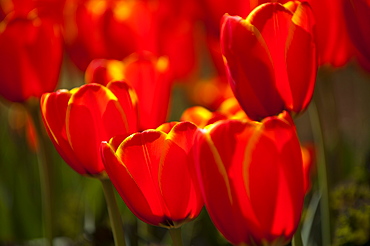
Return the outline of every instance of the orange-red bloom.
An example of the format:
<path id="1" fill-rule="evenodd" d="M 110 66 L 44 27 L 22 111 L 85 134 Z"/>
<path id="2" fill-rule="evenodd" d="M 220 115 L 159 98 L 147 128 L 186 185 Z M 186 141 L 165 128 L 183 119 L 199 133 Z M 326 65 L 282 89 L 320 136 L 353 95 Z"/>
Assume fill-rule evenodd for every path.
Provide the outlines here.
<path id="1" fill-rule="evenodd" d="M 184 122 L 180 123 L 167 123 L 162 125 L 155 130 L 148 130 L 140 133 L 136 133 L 127 138 L 122 141 L 121 137 L 112 138 L 109 143 L 102 143 L 102 154 L 106 171 L 120 195 L 132 212 L 140 219 L 147 223 L 169 228 L 178 227 L 185 222 L 196 218 L 202 208 L 203 203 L 194 170 L 193 147 L 193 143 L 194 135 L 198 130 L 196 126 L 189 122 Z"/>
<path id="2" fill-rule="evenodd" d="M 303 165 L 300 145 L 296 134 L 295 127 L 289 114 L 283 113 L 278 116 L 268 117 L 261 122 L 233 120 L 227 121 L 220 121 L 197 135 L 197 142 L 196 153 L 199 157 L 196 164 L 200 185 L 207 210 L 214 224 L 225 237 L 232 243 L 236 245 L 243 243 L 249 245 L 269 245 L 274 242 L 274 245 L 285 245 L 292 237 L 299 223 L 305 194 Z"/>
<path id="3" fill-rule="evenodd" d="M 91 62 L 86 71 L 86 82 L 100 83 L 104 85 L 113 80 L 125 80 L 136 92 L 138 99 L 139 121 L 139 130 L 154 129 L 166 121 L 168 113 L 172 83 L 169 68 L 168 59 L 161 57 L 158 58 L 149 52 L 144 52 L 140 53 L 135 53 L 129 56 L 124 61 L 108 60 L 101 59 Z"/>
<path id="4" fill-rule="evenodd" d="M 300 112 L 306 108 L 312 96 L 316 77 L 317 65 L 316 47 L 313 34 L 314 24 L 311 9 L 307 3 L 289 2 L 284 5 L 277 3 L 268 3 L 261 5 L 253 10 L 246 19 L 236 16 L 225 15 L 222 20 L 221 35 L 221 47 L 229 81 L 236 97 L 244 110 L 251 119 L 258 120 L 281 113 L 284 109 L 296 113 Z"/>
<path id="5" fill-rule="evenodd" d="M 74 89 L 70 91 L 64 90 L 60 90 L 56 92 L 44 94 L 41 99 L 41 108 L 44 124 L 51 139 L 58 152 L 66 162 L 77 172 L 84 175 L 100 175 L 104 170 L 104 166 L 101 159 L 100 150 L 100 145 L 102 141 L 107 141 L 114 136 L 119 135 L 129 135 L 137 130 L 136 113 L 136 102 L 131 98 L 132 90 L 126 83 L 119 81 L 108 83 L 106 87 L 99 84 L 88 84 Z"/>
<path id="6" fill-rule="evenodd" d="M 10 12 L 0 24 L 0 95 L 8 100 L 16 102 L 23 102 L 32 97 L 40 98 L 43 93 L 53 91 L 58 83 L 59 75 L 62 59 L 62 39 L 58 25 L 50 18 L 38 15 L 37 10 L 33 10 L 25 14 L 21 12 Z"/>

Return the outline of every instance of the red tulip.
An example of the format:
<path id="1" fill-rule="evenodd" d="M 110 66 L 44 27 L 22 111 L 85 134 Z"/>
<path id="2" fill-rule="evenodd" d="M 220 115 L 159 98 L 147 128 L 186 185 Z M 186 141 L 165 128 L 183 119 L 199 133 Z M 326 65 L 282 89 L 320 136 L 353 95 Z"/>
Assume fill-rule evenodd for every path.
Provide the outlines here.
<path id="1" fill-rule="evenodd" d="M 15 12 L 9 13 L 1 24 L 0 31 L 0 95 L 9 100 L 15 102 L 23 102 L 32 97 L 39 97 L 46 92 L 54 91 L 58 82 L 62 59 L 62 41 L 60 33 L 59 26 L 50 18 L 37 15 L 37 11 L 33 11 L 26 14 Z"/>
<path id="2" fill-rule="evenodd" d="M 359 62 L 367 71 L 370 71 L 370 49 L 369 45 L 370 41 L 370 20 L 369 16 L 370 10 L 370 0 L 342 0 L 343 8 L 345 15 L 345 20 L 349 34 L 351 40 L 355 47 L 357 51 L 356 55 Z"/>
<path id="3" fill-rule="evenodd" d="M 91 82 L 100 83 L 104 85 L 113 80 L 119 80 L 124 79 L 136 92 L 138 99 L 139 121 L 139 130 L 154 129 L 165 122 L 168 114 L 169 108 L 170 96 L 172 87 L 172 83 L 168 61 L 165 57 L 159 57 L 159 58 L 148 52 L 143 52 L 141 53 L 135 53 L 126 58 L 124 61 L 108 60 L 101 59 L 92 61 L 86 71 L 86 82 Z"/>
<path id="4" fill-rule="evenodd" d="M 148 130 L 140 133 L 136 133 L 127 138 L 122 141 L 121 137 L 112 138 L 109 143 L 102 143 L 102 154 L 105 167 L 108 175 L 122 198 L 133 213 L 140 219 L 147 223 L 168 228 L 178 227 L 182 224 L 197 217 L 203 205 L 194 170 L 193 155 L 193 140 L 194 136 L 197 131 L 197 127 L 189 122 L 184 122 L 180 123 L 167 123 L 159 127 L 155 130 Z"/>
<path id="5" fill-rule="evenodd" d="M 136 102 L 129 96 L 134 93 L 130 87 L 124 82 L 116 81 L 110 83 L 105 87 L 99 84 L 87 84 L 69 91 L 65 90 L 60 90 L 56 92 L 44 94 L 41 99 L 41 110 L 45 127 L 55 147 L 64 160 L 77 172 L 83 175 L 99 175 L 103 173 L 104 169 L 100 153 L 100 145 L 102 141 L 107 141 L 114 136 L 119 135 L 129 135 L 137 130 L 136 121 Z"/>
<path id="6" fill-rule="evenodd" d="M 304 185 L 304 176 L 301 151 L 294 124 L 288 113 L 284 113 L 277 116 L 269 117 L 260 122 L 231 120 L 218 122 L 202 132 L 198 133 L 196 152 L 197 159 L 196 164 L 200 185 L 207 210 L 213 222 L 220 232 L 233 244 L 238 245 L 243 243 L 249 245 L 285 245 L 292 237 L 299 223 L 305 194 Z"/>
<path id="7" fill-rule="evenodd" d="M 291 112 L 298 113 L 304 110 L 308 105 L 311 99 L 316 78 L 317 64 L 316 47 L 313 34 L 314 24 L 311 9 L 307 3 L 288 2 L 284 5 L 277 3 L 268 3 L 261 5 L 253 10 L 246 19 L 236 16 L 225 15 L 222 20 L 221 35 L 221 47 L 229 80 L 235 96 L 249 117 L 254 120 L 260 120 L 266 117 L 279 114 L 285 109 Z"/>

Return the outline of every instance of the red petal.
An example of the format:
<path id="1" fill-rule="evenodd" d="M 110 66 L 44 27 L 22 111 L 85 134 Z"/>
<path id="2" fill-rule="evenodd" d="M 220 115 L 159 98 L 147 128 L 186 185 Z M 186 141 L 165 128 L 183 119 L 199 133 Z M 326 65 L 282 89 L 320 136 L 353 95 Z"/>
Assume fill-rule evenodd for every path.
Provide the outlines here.
<path id="1" fill-rule="evenodd" d="M 314 18 L 311 9 L 307 3 L 301 3 L 298 7 L 293 16 L 292 20 L 294 24 L 289 31 L 289 36 L 286 53 L 286 63 L 291 91 L 291 95 L 289 98 L 284 96 L 284 99 L 286 104 L 286 108 L 294 112 L 300 112 L 306 108 L 311 100 L 316 79 L 317 65 L 317 54 L 313 31 L 314 27 Z M 284 95 L 282 90 L 280 93 Z"/>
<path id="2" fill-rule="evenodd" d="M 251 155 L 250 162 L 248 166 L 249 171 L 248 176 L 250 191 L 250 196 L 256 216 L 261 224 L 261 229 L 265 238 L 271 241 L 277 239 L 283 235 L 289 239 L 295 230 L 299 222 L 304 198 L 303 183 L 302 160 L 299 142 L 295 132 L 295 127 L 280 120 L 272 117 L 264 122 L 259 136 L 255 143 L 251 143 L 250 151 L 245 155 Z"/>
<path id="3" fill-rule="evenodd" d="M 125 75 L 126 80 L 135 90 L 137 94 L 139 103 L 140 130 L 154 129 L 166 121 L 169 105 L 171 86 L 168 69 L 168 62 L 165 57 L 157 58 L 149 53 L 145 53 L 141 54 L 135 54 L 127 58 L 124 62 L 126 66 Z"/>
<path id="4" fill-rule="evenodd" d="M 138 110 L 137 106 L 138 102 L 137 96 L 134 90 L 126 83 L 122 81 L 114 81 L 110 83 L 109 83 L 107 87 L 109 89 L 114 93 L 118 100 L 123 111 L 122 113 L 122 117 L 124 117 L 127 125 L 126 128 L 128 129 L 128 133 L 133 133 L 138 131 Z"/>
<path id="5" fill-rule="evenodd" d="M 224 121 L 217 124 L 208 132 L 198 135 L 197 150 L 196 155 L 200 156 L 196 165 L 207 210 L 210 215 L 213 222 L 223 235 L 234 244 L 238 244 L 242 242 L 250 243 L 250 236 L 256 225 L 254 216 L 251 212 L 250 202 L 245 187 L 242 172 L 242 166 L 247 139 L 249 138 L 252 133 L 253 126 L 239 121 Z"/>
<path id="6" fill-rule="evenodd" d="M 241 19 L 240 17 L 232 17 L 225 15 L 222 20 L 221 33 L 221 47 L 230 84 L 234 92 L 235 96 L 244 110 L 251 119 L 258 120 L 265 117 L 278 114 L 283 110 L 284 104 L 277 91 L 275 84 L 274 64 L 272 62 L 270 52 L 260 32 L 250 23 Z"/>
<path id="7" fill-rule="evenodd" d="M 142 220 L 147 223 L 157 225 L 162 222 L 163 218 L 162 214 L 156 214 L 152 212 L 153 201 L 148 199 L 147 195 L 142 190 L 134 175 L 130 171 L 119 159 L 119 158 L 114 152 L 110 145 L 103 141 L 101 148 L 102 157 L 105 167 L 107 173 L 113 184 L 122 198 L 126 204 L 135 215 Z"/>
<path id="8" fill-rule="evenodd" d="M 247 20 L 258 29 L 261 34 L 266 45 L 271 58 L 276 86 L 276 88 L 285 102 L 291 102 L 292 93 L 287 75 L 286 52 L 287 52 L 286 47 L 290 29 L 292 25 L 291 20 L 292 16 L 291 12 L 286 9 L 281 5 L 277 3 L 268 4 L 262 5 L 256 9 L 248 16 Z"/>
<path id="9" fill-rule="evenodd" d="M 69 141 L 75 153 L 78 157 L 84 167 L 92 174 L 97 174 L 103 171 L 104 167 L 101 161 L 99 149 L 101 141 L 107 141 L 112 137 L 116 135 L 127 135 L 127 123 L 125 120 L 122 109 L 113 93 L 103 86 L 96 84 L 88 84 L 79 88 L 72 96 L 68 106 L 67 115 L 67 132 Z"/>
<path id="10" fill-rule="evenodd" d="M 202 199 L 196 178 L 194 167 L 194 162 L 192 148 L 193 148 L 194 136 L 197 130 L 196 126 L 189 122 L 183 122 L 175 125 L 167 136 L 163 152 L 163 161 L 159 171 L 160 186 L 164 200 L 169 210 L 170 214 L 169 216 L 172 220 L 180 222 L 187 219 L 194 219 L 199 213 L 203 205 Z"/>
<path id="11" fill-rule="evenodd" d="M 68 141 L 66 130 L 66 114 L 68 102 L 71 96 L 69 91 L 64 90 L 60 90 L 54 93 L 44 94 L 41 99 L 40 105 L 44 124 L 49 136 L 58 152 L 67 164 L 71 166 L 75 171 L 81 174 L 86 174 L 87 170 L 82 166 L 75 154 Z"/>
<path id="12" fill-rule="evenodd" d="M 162 217 L 161 223 L 165 224 L 166 220 L 165 215 L 169 214 L 162 197 L 159 185 L 159 167 L 163 161 L 162 157 L 166 136 L 164 133 L 151 130 L 140 133 L 136 133 L 125 139 L 125 140 L 118 148 L 116 153 L 119 159 L 124 165 L 139 188 L 150 205 L 150 210 L 136 211 L 140 214 L 139 218 L 147 221 L 150 217 Z M 130 203 L 132 207 L 140 206 L 134 196 L 130 195 L 132 199 L 126 202 Z M 159 225 L 158 221 L 150 221 L 149 223 L 156 225 Z"/>

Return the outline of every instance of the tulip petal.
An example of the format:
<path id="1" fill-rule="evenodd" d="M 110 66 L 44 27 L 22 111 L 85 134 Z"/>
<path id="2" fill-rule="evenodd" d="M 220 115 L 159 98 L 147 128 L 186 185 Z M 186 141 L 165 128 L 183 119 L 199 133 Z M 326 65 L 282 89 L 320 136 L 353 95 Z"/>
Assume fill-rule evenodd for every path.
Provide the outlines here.
<path id="1" fill-rule="evenodd" d="M 200 156 L 200 163 L 197 164 L 199 179 L 202 184 L 201 188 L 207 209 L 213 221 L 216 226 L 224 236 L 234 244 L 245 242 L 250 242 L 248 236 L 252 233 L 246 229 L 255 228 L 255 220 L 247 193 L 244 184 L 242 173 L 242 166 L 238 164 L 243 163 L 246 142 L 241 139 L 248 139 L 252 133 L 253 125 L 248 124 L 237 121 L 224 121 L 217 124 L 204 133 L 198 135 L 199 138 L 197 151 Z"/>
<path id="2" fill-rule="evenodd" d="M 316 78 L 317 62 L 317 53 L 313 33 L 314 22 L 313 22 L 314 18 L 311 9 L 307 3 L 301 3 L 298 7 L 293 16 L 292 21 L 294 24 L 289 31 L 289 39 L 287 44 L 286 63 L 289 80 L 289 85 L 291 89 L 291 99 L 286 96 L 285 103 L 287 109 L 294 112 L 299 112 L 306 108 L 311 100 L 314 88 Z"/>
<path id="3" fill-rule="evenodd" d="M 125 118 L 125 126 L 128 132 L 129 133 L 133 133 L 138 131 L 138 110 L 137 106 L 138 102 L 137 96 L 135 92 L 126 82 L 120 81 L 113 81 L 107 85 L 107 88 L 112 91 L 117 98 L 120 105 L 123 110 L 122 113 L 122 117 Z"/>
<path id="4" fill-rule="evenodd" d="M 55 93 L 49 93 L 43 95 L 40 102 L 43 120 L 44 124 L 49 136 L 57 150 L 66 163 L 70 165 L 75 171 L 81 174 L 86 174 L 87 172 L 79 163 L 78 159 L 71 147 L 68 141 L 66 130 L 66 114 L 68 102 L 71 96 L 70 92 L 66 90 L 60 90 Z"/>
<path id="5" fill-rule="evenodd" d="M 165 143 L 162 157 L 163 159 L 159 171 L 160 188 L 165 202 L 171 214 L 169 217 L 174 221 L 182 222 L 182 220 L 195 218 L 199 213 L 202 207 L 202 201 L 199 189 L 198 189 L 194 167 L 192 151 L 195 131 L 197 131 L 197 127 L 189 122 L 183 122 L 175 125 L 167 136 Z"/>
<path id="6" fill-rule="evenodd" d="M 301 209 L 303 204 L 304 191 L 303 190 L 303 181 L 302 160 L 299 142 L 295 132 L 295 127 L 275 118 L 265 120 L 257 142 L 252 143 L 254 149 L 251 152 L 251 161 L 248 165 L 248 183 L 252 204 L 257 217 L 261 224 L 261 228 L 265 235 L 264 237 L 271 241 L 283 236 L 290 237 L 295 230 L 300 218 Z M 267 149 L 268 155 L 266 153 Z"/>
<path id="7" fill-rule="evenodd" d="M 148 130 L 141 133 L 136 133 L 125 139 L 118 148 L 116 154 L 128 171 L 147 200 L 150 205 L 150 210 L 137 209 L 138 217 L 143 220 L 149 216 L 159 217 L 169 213 L 161 196 L 158 179 L 159 177 L 159 165 L 161 165 L 162 159 L 162 150 L 165 145 L 165 141 L 166 135 L 160 131 Z M 132 207 L 140 206 L 134 195 L 128 194 L 124 195 L 132 199 L 125 199 L 127 203 L 130 203 Z M 159 223 L 158 220 L 148 222 L 151 224 L 158 225 L 161 223 L 167 224 L 166 218 L 163 218 Z M 131 193 L 131 191 L 127 189 L 127 193 Z"/>
<path id="8" fill-rule="evenodd" d="M 291 28 L 292 24 L 291 20 L 292 16 L 291 12 L 278 3 L 274 3 L 270 4 L 264 4 L 254 10 L 248 17 L 246 21 L 251 23 L 260 32 L 267 47 L 271 59 L 276 87 L 284 101 L 291 101 L 292 93 L 287 75 L 286 52 L 287 52 L 286 47 L 289 31 Z"/>
<path id="9" fill-rule="evenodd" d="M 257 136 L 256 140 L 249 143 L 247 154 L 249 162 L 245 162 L 246 169 L 243 173 L 247 175 L 246 182 L 246 186 L 249 190 L 249 195 L 253 208 L 255 214 L 259 222 L 260 229 L 264 234 L 270 231 L 272 226 L 275 209 L 273 204 L 276 204 L 278 178 L 276 174 L 278 171 L 276 160 L 278 159 L 278 153 L 272 141 L 265 137 Z M 266 238 L 265 234 L 262 238 Z M 268 151 L 268 154 L 265 152 Z"/>
<path id="10" fill-rule="evenodd" d="M 151 202 L 142 191 L 141 187 L 138 186 L 140 185 L 136 182 L 136 178 L 128 169 L 121 161 L 120 163 L 118 156 L 115 154 L 114 149 L 111 148 L 110 144 L 103 142 L 101 146 L 101 151 L 106 171 L 113 184 L 124 201 L 129 208 L 136 216 L 142 220 L 147 223 L 154 224 L 158 225 L 163 220 L 162 216 L 159 216 L 152 213 Z"/>
<path id="11" fill-rule="evenodd" d="M 226 15 L 222 18 L 221 37 L 221 47 L 230 84 L 233 90 L 235 96 L 246 113 L 251 119 L 258 120 L 262 118 L 280 113 L 284 109 L 284 104 L 275 87 L 275 75 L 271 55 L 265 42 L 260 32 L 250 23 L 241 19 L 240 17 L 233 17 Z"/>
<path id="12" fill-rule="evenodd" d="M 134 54 L 125 59 L 124 62 L 126 66 L 125 75 L 126 80 L 135 90 L 138 96 L 139 104 L 140 130 L 153 129 L 157 128 L 160 125 L 165 122 L 168 113 L 171 89 L 171 86 L 168 67 L 168 60 L 164 57 L 157 58 L 149 53 L 143 53 L 141 54 Z"/>
<path id="13" fill-rule="evenodd" d="M 101 141 L 106 141 L 115 135 L 124 135 L 128 133 L 126 128 L 127 124 L 123 116 L 123 112 L 115 95 L 105 87 L 98 84 L 88 84 L 81 87 L 74 92 L 69 103 L 67 111 L 67 133 L 70 144 L 78 157 L 82 165 L 92 174 L 97 174 L 103 171 L 104 167 L 99 154 L 99 150 Z"/>

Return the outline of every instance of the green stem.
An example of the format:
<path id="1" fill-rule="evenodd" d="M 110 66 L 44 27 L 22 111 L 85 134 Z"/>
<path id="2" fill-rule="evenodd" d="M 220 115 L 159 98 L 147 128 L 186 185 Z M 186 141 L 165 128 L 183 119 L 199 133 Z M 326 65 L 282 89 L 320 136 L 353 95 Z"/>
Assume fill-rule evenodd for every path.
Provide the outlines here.
<path id="1" fill-rule="evenodd" d="M 321 194 L 320 206 L 321 220 L 322 245 L 331 245 L 331 239 L 330 216 L 329 198 L 327 168 L 325 153 L 324 139 L 320 121 L 318 110 L 316 104 L 312 101 L 310 106 L 308 109 L 310 119 L 312 127 L 313 135 L 315 144 L 318 151 L 317 158 L 317 163 L 318 183 Z"/>
<path id="2" fill-rule="evenodd" d="M 122 221 L 118 206 L 116 200 L 113 186 L 110 180 L 108 179 L 100 179 L 103 189 L 108 209 L 108 211 L 111 223 L 113 234 L 116 246 L 125 246 L 125 241 Z"/>
<path id="3" fill-rule="evenodd" d="M 292 241 L 292 246 L 303 246 L 302 238 L 301 233 L 301 226 L 300 224 L 294 235 Z"/>
<path id="4" fill-rule="evenodd" d="M 53 245 L 53 235 L 54 237 L 53 223 L 52 194 L 52 187 L 51 176 L 52 172 L 51 161 L 51 157 L 48 153 L 47 147 L 49 143 L 48 140 L 49 140 L 44 131 L 44 127 L 41 119 L 39 107 L 39 103 L 31 102 L 28 106 L 28 111 L 33 121 L 37 136 L 37 155 L 39 167 L 40 177 L 40 181 L 42 201 L 43 223 L 43 228 L 44 234 L 47 240 L 47 245 Z"/>
<path id="5" fill-rule="evenodd" d="M 173 228 L 169 229 L 169 232 L 172 239 L 173 243 L 174 246 L 183 246 L 181 230 L 181 227 L 177 228 Z"/>

